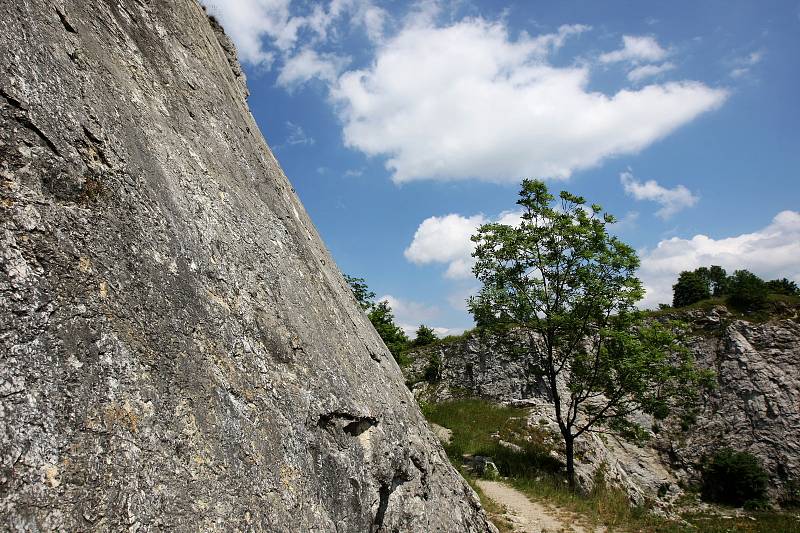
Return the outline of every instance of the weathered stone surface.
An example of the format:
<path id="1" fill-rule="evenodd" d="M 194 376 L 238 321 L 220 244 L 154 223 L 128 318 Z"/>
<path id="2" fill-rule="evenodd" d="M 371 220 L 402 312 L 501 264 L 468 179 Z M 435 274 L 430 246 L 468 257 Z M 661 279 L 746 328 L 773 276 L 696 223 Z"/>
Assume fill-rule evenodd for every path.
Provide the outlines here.
<path id="1" fill-rule="evenodd" d="M 722 307 L 707 313 L 695 311 L 689 317 L 699 329 L 693 349 L 699 362 L 717 373 L 717 388 L 705 403 L 696 424 L 684 433 L 672 428 L 669 446 L 662 442 L 665 455 L 675 467 L 683 468 L 689 480 L 698 479 L 697 461 L 711 450 L 726 446 L 749 452 L 758 457 L 771 476 L 770 490 L 773 496 L 780 498 L 787 482 L 800 480 L 800 323 L 796 310 L 764 323 L 754 323 L 730 318 Z"/>
<path id="2" fill-rule="evenodd" d="M 0 0 L 0 461 L 0 524 L 11 531 L 491 531 L 473 492 L 454 471 L 403 383 L 399 369 L 359 308 L 246 107 L 246 86 L 231 45 L 194 0 L 66 0 Z"/>
<path id="3" fill-rule="evenodd" d="M 781 498 L 788 481 L 800 479 L 800 327 L 797 310 L 785 309 L 770 321 L 758 323 L 732 319 L 726 309 L 720 306 L 709 311 L 691 311 L 680 316 L 693 325 L 692 348 L 699 366 L 716 371 L 718 387 L 703 400 L 697 423 L 684 430 L 678 421 L 671 421 L 651 433 L 650 445 L 641 447 L 611 436 L 590 435 L 576 443 L 577 454 L 576 471 L 583 485 L 589 485 L 596 469 L 602 464 L 606 466 L 606 478 L 627 490 L 633 500 L 638 502 L 661 495 L 667 503 L 679 493 L 677 482 L 696 483 L 700 481 L 699 465 L 708 454 L 722 446 L 747 451 L 758 457 L 771 476 L 770 491 L 775 500 Z M 443 401 L 456 396 L 479 396 L 487 399 L 531 408 L 530 421 L 545 426 L 558 435 L 552 405 L 544 390 L 526 370 L 526 363 L 505 350 L 488 335 L 469 335 L 459 341 L 427 347 L 409 355 L 413 362 L 405 369 L 407 381 L 411 383 L 416 396 L 426 401 Z M 423 381 L 424 370 L 432 358 L 439 362 L 440 382 L 432 384 Z M 653 428 L 653 421 L 642 415 L 640 422 L 647 429 Z"/>

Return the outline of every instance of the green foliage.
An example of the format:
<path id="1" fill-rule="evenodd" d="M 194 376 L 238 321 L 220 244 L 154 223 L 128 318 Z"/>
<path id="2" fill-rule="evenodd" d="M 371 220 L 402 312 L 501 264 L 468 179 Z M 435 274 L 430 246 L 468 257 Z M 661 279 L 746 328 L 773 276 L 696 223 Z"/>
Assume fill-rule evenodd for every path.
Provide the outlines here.
<path id="1" fill-rule="evenodd" d="M 381 301 L 368 312 L 368 317 L 371 322 L 393 356 L 399 361 L 401 353 L 407 346 L 409 341 L 408 338 L 401 328 L 394 323 L 394 316 L 390 307 L 387 301 Z"/>
<path id="2" fill-rule="evenodd" d="M 687 271 L 681 272 L 677 281 L 673 288 L 673 307 L 686 307 L 713 297 L 717 298 L 725 296 L 731 305 L 745 311 L 756 311 L 765 307 L 768 302 L 769 295 L 800 296 L 800 290 L 796 283 L 785 278 L 770 281 L 766 283 L 757 276 L 746 270 L 738 270 L 730 277 L 722 267 L 714 265 L 709 268 L 701 267 L 693 271 Z"/>
<path id="3" fill-rule="evenodd" d="M 446 451 L 453 461 L 461 462 L 463 454 L 487 456 L 492 458 L 501 475 L 508 477 L 534 477 L 544 473 L 556 473 L 563 465 L 550 455 L 551 447 L 548 441 L 548 431 L 538 427 L 529 428 L 525 421 L 527 411 L 523 409 L 500 406 L 478 399 L 464 399 L 425 406 L 424 413 L 429 420 L 453 431 L 450 444 L 445 446 Z M 494 435 L 507 442 L 517 445 L 520 449 L 513 449 L 500 445 Z"/>
<path id="4" fill-rule="evenodd" d="M 800 508 L 800 482 L 795 477 L 786 481 L 785 486 L 784 493 L 781 499 L 781 504 L 783 507 L 797 509 L 795 508 Z"/>
<path id="5" fill-rule="evenodd" d="M 360 278 L 344 275 L 345 279 L 350 286 L 355 298 L 361 307 L 367 314 L 368 318 L 387 347 L 397 361 L 401 363 L 401 354 L 409 346 L 409 339 L 401 328 L 394 323 L 394 316 L 388 301 L 374 302 L 375 293 L 369 289 L 364 278 Z"/>
<path id="6" fill-rule="evenodd" d="M 780 294 L 790 296 L 800 296 L 800 289 L 796 283 L 785 278 L 773 280 L 766 282 L 768 291 L 773 294 Z"/>
<path id="7" fill-rule="evenodd" d="M 429 345 L 435 343 L 438 339 L 433 329 L 425 325 L 420 325 L 416 332 L 416 338 L 411 342 L 411 346 L 415 347 L 419 347 Z"/>
<path id="8" fill-rule="evenodd" d="M 442 363 L 441 356 L 437 353 L 433 353 L 430 357 L 427 365 L 424 371 L 424 380 L 432 384 L 439 382 L 441 378 L 441 369 Z"/>
<path id="9" fill-rule="evenodd" d="M 729 303 L 735 307 L 745 310 L 757 310 L 763 308 L 767 302 L 768 294 L 767 284 L 760 278 L 754 274 L 746 270 L 738 270 L 729 278 L 728 285 L 729 296 L 728 299 Z"/>
<path id="10" fill-rule="evenodd" d="M 528 361 L 534 373 L 547 384 L 566 449 L 568 479 L 574 485 L 574 439 L 602 425 L 629 423 L 628 416 L 638 408 L 662 418 L 673 408 L 693 406 L 699 384 L 708 382 L 708 375 L 695 369 L 690 352 L 681 346 L 681 329 L 653 321 L 646 323 L 633 305 L 644 296 L 641 283 L 634 273 L 640 264 L 635 250 L 607 232 L 607 226 L 616 220 L 597 205 L 587 206 L 585 199 L 562 191 L 558 204 L 541 181 L 524 180 L 518 203 L 523 208 L 522 223 L 517 227 L 494 223 L 481 226 L 472 240 L 476 243 L 474 272 L 484 287 L 468 303 L 477 323 L 499 329 L 513 327 L 520 335 L 507 336 L 511 348 Z M 564 376 L 568 389 L 564 398 L 556 383 Z M 579 424 L 577 414 L 582 409 L 589 417 Z"/>
<path id="11" fill-rule="evenodd" d="M 345 274 L 344 277 L 346 281 L 350 286 L 356 300 L 364 311 L 370 311 L 375 305 L 373 301 L 375 297 L 375 293 L 369 290 L 364 278 L 357 278 Z"/>
<path id="12" fill-rule="evenodd" d="M 711 294 L 708 281 L 706 277 L 696 271 L 684 271 L 680 273 L 677 283 L 673 287 L 673 307 L 683 307 L 708 298 L 712 295 Z"/>
<path id="13" fill-rule="evenodd" d="M 740 452 L 727 448 L 723 448 L 715 453 L 705 464 L 703 470 L 703 498 L 709 501 L 737 506 L 741 506 L 750 501 L 750 508 L 760 508 L 760 502 L 766 501 L 769 478 L 756 457 L 746 452 Z"/>

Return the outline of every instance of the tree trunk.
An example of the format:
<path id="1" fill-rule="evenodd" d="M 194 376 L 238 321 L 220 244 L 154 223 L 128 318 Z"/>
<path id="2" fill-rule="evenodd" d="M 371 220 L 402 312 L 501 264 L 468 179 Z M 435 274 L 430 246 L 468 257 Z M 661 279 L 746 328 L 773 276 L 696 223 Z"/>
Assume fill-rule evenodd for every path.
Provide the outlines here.
<path id="1" fill-rule="evenodd" d="M 570 489 L 574 490 L 576 485 L 575 482 L 574 453 L 574 437 L 565 435 L 564 438 L 565 442 L 567 467 L 567 477 Z"/>

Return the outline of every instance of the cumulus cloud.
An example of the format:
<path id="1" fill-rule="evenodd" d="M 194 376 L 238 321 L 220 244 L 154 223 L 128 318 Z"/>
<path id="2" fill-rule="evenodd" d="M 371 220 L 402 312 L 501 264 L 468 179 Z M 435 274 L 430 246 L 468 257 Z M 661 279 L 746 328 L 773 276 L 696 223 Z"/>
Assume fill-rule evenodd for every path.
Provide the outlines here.
<path id="1" fill-rule="evenodd" d="M 659 217 L 666 220 L 678 212 L 696 204 L 699 198 L 683 185 L 679 185 L 671 189 L 661 186 L 654 179 L 643 182 L 637 180 L 629 170 L 620 174 L 620 180 L 626 193 L 637 200 L 646 200 L 655 202 L 663 206 L 655 214 Z"/>
<path id="2" fill-rule="evenodd" d="M 671 288 L 681 271 L 694 269 L 703 266 L 720 265 L 730 272 L 737 269 L 747 269 L 766 279 L 786 277 L 800 282 L 800 212 L 787 210 L 777 214 L 769 225 L 757 231 L 726 238 L 716 239 L 700 234 L 688 239 L 676 237 L 659 242 L 655 249 L 643 251 L 640 276 L 648 293 L 641 305 L 645 307 L 654 307 L 659 303 L 668 303 L 672 301 Z"/>
<path id="3" fill-rule="evenodd" d="M 203 0 L 202 2 L 211 14 L 218 18 L 226 31 L 235 42 L 240 59 L 244 62 L 255 64 L 271 64 L 275 54 L 264 46 L 264 40 L 269 39 L 278 50 L 289 50 L 296 41 L 299 28 L 303 25 L 303 20 L 290 14 L 290 0 L 239 0 L 235 1 L 223 0 Z"/>
<path id="4" fill-rule="evenodd" d="M 298 86 L 312 79 L 317 79 L 331 83 L 350 59 L 330 54 L 320 54 L 312 49 L 306 48 L 286 60 L 277 79 L 276 84 L 291 91 Z"/>
<path id="5" fill-rule="evenodd" d="M 332 0 L 327 3 L 313 3 L 302 13 L 298 13 L 297 5 L 288 0 L 200 0 L 210 13 L 219 19 L 226 31 L 236 44 L 240 60 L 255 65 L 270 66 L 277 54 L 288 57 L 301 40 L 307 45 L 325 42 L 335 36 L 337 28 L 336 23 L 346 16 L 350 26 L 363 28 L 371 40 L 381 40 L 387 13 L 381 8 L 376 6 L 369 0 Z"/>
<path id="6" fill-rule="evenodd" d="M 639 82 L 647 78 L 657 76 L 675 68 L 674 64 L 670 62 L 666 62 L 659 65 L 650 64 L 638 66 L 629 71 L 627 75 L 628 80 L 632 82 Z"/>
<path id="7" fill-rule="evenodd" d="M 623 48 L 614 51 L 602 54 L 599 59 L 603 63 L 611 63 L 624 61 L 637 62 L 656 62 L 661 60 L 668 54 L 667 50 L 663 49 L 653 37 L 647 36 L 637 36 L 625 35 L 623 38 Z"/>
<path id="8" fill-rule="evenodd" d="M 585 25 L 566 25 L 548 34 L 511 36 L 506 24 L 473 17 L 440 26 L 437 2 L 418 2 L 406 17 L 388 25 L 388 14 L 370 0 L 333 0 L 322 3 L 293 3 L 288 0 L 201 0 L 217 16 L 237 44 L 243 62 L 278 67 L 277 84 L 291 91 L 313 79 L 322 80 L 330 89 L 330 100 L 341 120 L 345 144 L 368 155 L 383 157 L 396 182 L 424 179 L 479 179 L 498 182 L 518 182 L 521 177 L 567 178 L 575 171 L 595 166 L 610 157 L 636 153 L 701 115 L 723 104 L 728 92 L 689 80 L 622 89 L 608 94 L 589 89 L 591 65 L 553 66 L 548 57 L 568 40 L 591 30 Z M 660 61 L 669 54 L 653 37 L 626 35 L 621 49 L 601 55 L 602 62 L 630 61 L 636 66 L 628 76 L 636 82 L 664 71 L 671 64 L 649 65 L 639 63 Z M 342 72 L 349 59 L 326 52 L 342 33 L 357 28 L 369 37 L 374 56 L 366 68 Z"/>
<path id="9" fill-rule="evenodd" d="M 457 214 L 451 214 L 441 217 L 433 216 L 426 219 L 421 223 L 416 231 L 411 243 L 404 252 L 405 257 L 417 265 L 439 263 L 448 265 L 444 277 L 451 279 L 468 279 L 472 277 L 472 268 L 475 260 L 471 256 L 474 249 L 474 244 L 471 240 L 471 236 L 477 232 L 478 227 L 491 221 L 483 215 L 479 214 L 468 217 Z M 509 225 L 516 225 L 520 222 L 521 212 L 504 212 L 494 221 Z"/>
<path id="10" fill-rule="evenodd" d="M 516 182 L 522 177 L 568 178 L 575 170 L 592 167 L 609 157 L 637 152 L 702 114 L 722 104 L 728 93 L 691 81 L 650 85 L 638 90 L 624 89 L 611 96 L 589 90 L 589 66 L 556 67 L 547 63 L 548 54 L 571 35 L 585 31 L 585 27 L 564 27 L 556 33 L 533 37 L 524 35 L 513 41 L 502 23 L 468 18 L 445 28 L 416 22 L 404 27 L 377 50 L 375 60 L 369 68 L 345 72 L 331 89 L 332 100 L 337 104 L 346 144 L 366 154 L 388 157 L 386 165 L 396 182 L 424 179 L 450 180 L 475 178 L 492 181 Z M 655 57 L 655 53 L 642 51 L 641 56 Z"/>

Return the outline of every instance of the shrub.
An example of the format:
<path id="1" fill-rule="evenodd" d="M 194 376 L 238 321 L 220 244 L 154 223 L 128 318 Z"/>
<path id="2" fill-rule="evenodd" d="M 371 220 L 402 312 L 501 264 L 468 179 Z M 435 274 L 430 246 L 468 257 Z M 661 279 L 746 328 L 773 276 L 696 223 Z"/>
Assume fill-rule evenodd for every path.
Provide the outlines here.
<path id="1" fill-rule="evenodd" d="M 411 343 L 411 347 L 420 347 L 429 345 L 435 343 L 438 339 L 433 329 L 429 327 L 424 325 L 420 325 L 416 331 L 416 335 L 415 339 Z"/>
<path id="2" fill-rule="evenodd" d="M 708 298 L 711 296 L 708 279 L 698 272 L 686 271 L 680 273 L 679 277 L 675 285 L 673 285 L 673 307 L 683 307 Z"/>
<path id="3" fill-rule="evenodd" d="M 786 278 L 771 280 L 766 283 L 768 291 L 772 293 L 793 296 L 800 295 L 800 289 L 796 283 Z"/>
<path id="4" fill-rule="evenodd" d="M 702 492 L 703 498 L 709 501 L 739 506 L 746 504 L 750 507 L 761 507 L 767 499 L 768 476 L 756 457 L 749 453 L 735 451 L 727 447 L 716 452 L 705 464 L 703 470 L 703 487 Z"/>
<path id="5" fill-rule="evenodd" d="M 437 383 L 441 378 L 441 371 L 442 361 L 440 355 L 437 353 L 432 354 L 426 367 L 424 371 L 424 380 L 432 384 Z"/>
<path id="6" fill-rule="evenodd" d="M 729 278 L 729 302 L 734 306 L 746 310 L 754 310 L 762 308 L 765 304 L 767 300 L 768 292 L 767 284 L 760 278 L 754 274 L 746 270 L 738 270 Z"/>

